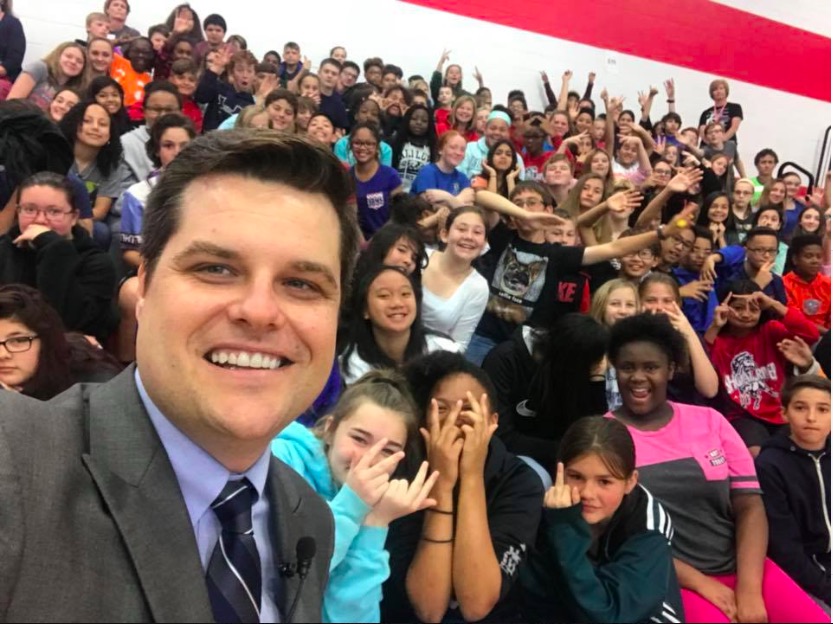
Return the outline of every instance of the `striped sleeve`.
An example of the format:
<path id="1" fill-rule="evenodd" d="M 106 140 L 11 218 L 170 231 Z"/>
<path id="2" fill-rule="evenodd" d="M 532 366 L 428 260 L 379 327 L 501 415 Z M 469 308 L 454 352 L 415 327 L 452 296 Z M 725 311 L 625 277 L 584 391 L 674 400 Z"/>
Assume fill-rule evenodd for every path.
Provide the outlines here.
<path id="1" fill-rule="evenodd" d="M 665 536 L 670 545 L 673 538 L 674 531 L 672 522 L 670 516 L 658 500 L 652 495 L 648 489 L 640 485 L 647 496 L 648 501 L 646 507 L 646 529 L 658 532 Z"/>

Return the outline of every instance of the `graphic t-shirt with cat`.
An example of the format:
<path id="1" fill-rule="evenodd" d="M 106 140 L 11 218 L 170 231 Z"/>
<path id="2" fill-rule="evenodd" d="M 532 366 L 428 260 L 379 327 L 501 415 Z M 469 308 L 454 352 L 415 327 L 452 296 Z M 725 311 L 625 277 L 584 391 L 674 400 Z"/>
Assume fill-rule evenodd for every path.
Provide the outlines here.
<path id="1" fill-rule="evenodd" d="M 532 243 L 524 240 L 502 222 L 491 230 L 488 237 L 490 249 L 478 262 L 477 269 L 489 281 L 490 291 L 489 302 L 475 333 L 500 343 L 509 338 L 518 325 L 525 324 L 534 327 L 547 326 L 554 316 L 579 310 L 582 293 L 576 291 L 575 281 L 561 279 L 581 271 L 584 247 L 565 247 L 548 243 Z"/>

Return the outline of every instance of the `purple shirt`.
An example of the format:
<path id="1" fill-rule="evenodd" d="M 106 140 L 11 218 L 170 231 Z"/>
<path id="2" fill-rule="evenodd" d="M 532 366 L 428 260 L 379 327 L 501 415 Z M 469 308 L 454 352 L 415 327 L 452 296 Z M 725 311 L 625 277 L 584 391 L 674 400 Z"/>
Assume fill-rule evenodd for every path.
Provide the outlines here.
<path id="1" fill-rule="evenodd" d="M 390 167 L 381 164 L 373 177 L 364 182 L 358 179 L 355 174 L 355 167 L 351 168 L 351 175 L 355 184 L 359 223 L 365 238 L 369 238 L 388 221 L 390 210 L 390 203 L 391 193 L 401 185 L 401 181 L 396 170 Z"/>

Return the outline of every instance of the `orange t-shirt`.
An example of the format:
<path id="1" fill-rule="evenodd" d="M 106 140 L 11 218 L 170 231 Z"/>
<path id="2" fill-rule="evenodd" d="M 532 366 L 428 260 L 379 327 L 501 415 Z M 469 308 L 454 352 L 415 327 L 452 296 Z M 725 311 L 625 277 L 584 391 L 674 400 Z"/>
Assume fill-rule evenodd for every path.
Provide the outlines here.
<path id="1" fill-rule="evenodd" d="M 831 328 L 831 278 L 820 273 L 810 282 L 807 282 L 791 271 L 782 277 L 787 296 L 787 305 L 802 312 L 808 320 L 827 329 Z"/>
<path id="2" fill-rule="evenodd" d="M 134 70 L 129 60 L 120 55 L 114 55 L 110 73 L 111 77 L 119 83 L 124 91 L 124 106 L 127 108 L 143 100 L 144 94 L 144 87 L 153 80 L 150 72 L 139 73 Z"/>

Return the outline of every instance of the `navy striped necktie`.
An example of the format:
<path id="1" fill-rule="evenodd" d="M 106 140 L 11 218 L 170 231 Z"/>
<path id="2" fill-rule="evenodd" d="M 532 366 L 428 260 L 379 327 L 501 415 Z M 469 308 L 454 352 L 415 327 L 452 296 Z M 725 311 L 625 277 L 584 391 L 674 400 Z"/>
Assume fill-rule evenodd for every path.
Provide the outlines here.
<path id="1" fill-rule="evenodd" d="M 241 480 L 229 481 L 211 507 L 221 523 L 222 530 L 210 560 L 206 576 L 207 587 L 215 620 L 218 624 L 235 623 L 260 623 L 261 593 L 262 579 L 260 561 L 255 542 L 252 521 L 252 508 L 258 497 L 256 490 L 247 478 Z"/>

